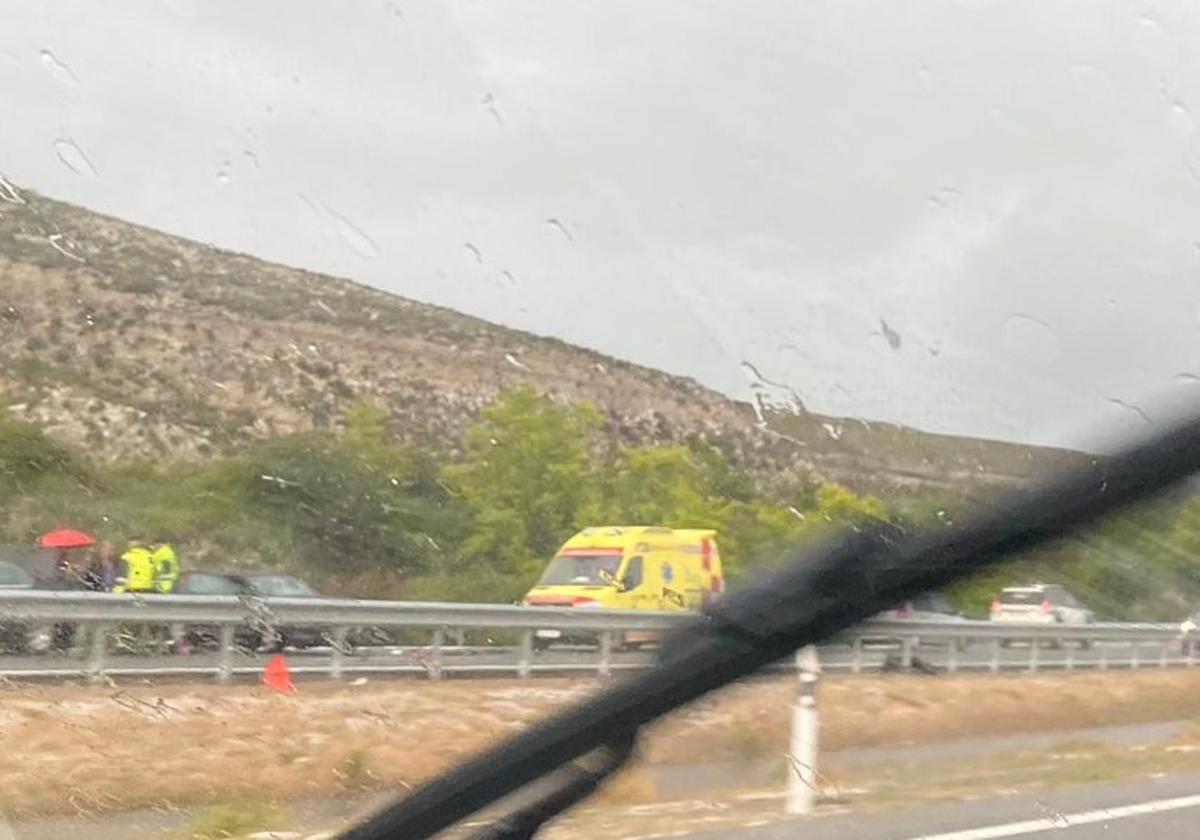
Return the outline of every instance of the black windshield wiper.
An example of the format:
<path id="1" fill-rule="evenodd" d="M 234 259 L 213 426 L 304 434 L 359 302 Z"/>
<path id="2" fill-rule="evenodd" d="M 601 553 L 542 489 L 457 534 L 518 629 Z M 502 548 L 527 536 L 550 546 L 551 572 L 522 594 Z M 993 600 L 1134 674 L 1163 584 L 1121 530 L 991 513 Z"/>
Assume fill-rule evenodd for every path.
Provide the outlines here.
<path id="1" fill-rule="evenodd" d="M 481 831 L 479 837 L 512 839 L 530 837 L 542 823 L 586 796 L 630 756 L 639 728 L 667 712 L 775 662 L 802 646 L 815 644 L 923 591 L 938 589 L 1018 551 L 1058 537 L 1128 503 L 1149 498 L 1200 468 L 1200 422 L 1199 418 L 1037 490 L 1017 494 L 960 523 L 909 533 L 889 523 L 866 527 L 799 554 L 783 568 L 728 596 L 721 606 L 666 641 L 659 664 L 628 679 L 427 782 L 340 836 L 345 840 L 415 839 L 428 837 L 552 772 L 560 774 L 546 781 L 549 790 Z"/>

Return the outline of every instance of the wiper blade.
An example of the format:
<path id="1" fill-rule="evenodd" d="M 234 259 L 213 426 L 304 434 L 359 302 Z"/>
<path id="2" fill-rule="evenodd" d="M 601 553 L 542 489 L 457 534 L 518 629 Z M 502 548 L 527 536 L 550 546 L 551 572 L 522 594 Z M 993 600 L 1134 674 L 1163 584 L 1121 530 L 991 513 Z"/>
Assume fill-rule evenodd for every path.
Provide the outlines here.
<path id="1" fill-rule="evenodd" d="M 538 826 L 582 797 L 627 757 L 640 727 L 682 705 L 774 663 L 799 647 L 815 644 L 921 592 L 940 588 L 1012 554 L 1065 534 L 1127 504 L 1149 498 L 1200 468 L 1200 418 L 1036 490 L 1015 494 L 986 511 L 955 524 L 909 533 L 894 525 L 880 524 L 856 530 L 800 554 L 784 567 L 728 597 L 713 613 L 694 622 L 664 643 L 662 659 L 655 667 L 632 677 L 436 777 L 341 835 L 346 840 L 427 838 L 572 761 L 596 751 L 603 771 L 595 780 L 579 769 L 553 790 L 489 829 L 482 836 L 512 839 L 531 836 Z"/>

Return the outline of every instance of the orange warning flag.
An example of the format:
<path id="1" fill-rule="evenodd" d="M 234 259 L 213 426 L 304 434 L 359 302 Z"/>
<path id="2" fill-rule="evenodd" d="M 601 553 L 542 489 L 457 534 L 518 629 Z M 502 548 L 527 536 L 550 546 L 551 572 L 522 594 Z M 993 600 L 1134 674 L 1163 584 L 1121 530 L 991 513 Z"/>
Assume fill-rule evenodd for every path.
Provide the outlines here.
<path id="1" fill-rule="evenodd" d="M 294 690 L 292 679 L 285 658 L 282 654 L 277 654 L 269 661 L 264 669 L 262 679 L 263 683 L 275 690 L 282 693 Z"/>

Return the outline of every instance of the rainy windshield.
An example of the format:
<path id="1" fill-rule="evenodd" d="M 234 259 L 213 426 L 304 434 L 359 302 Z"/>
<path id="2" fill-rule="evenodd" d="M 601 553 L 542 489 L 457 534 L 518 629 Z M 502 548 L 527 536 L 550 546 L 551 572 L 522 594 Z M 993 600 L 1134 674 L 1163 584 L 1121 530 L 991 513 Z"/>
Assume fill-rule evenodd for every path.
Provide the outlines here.
<path id="1" fill-rule="evenodd" d="M 600 555 L 559 555 L 551 561 L 537 584 L 543 586 L 572 584 L 595 585 L 603 585 L 610 582 L 615 578 L 621 562 L 621 555 L 617 553 Z"/>
<path id="2" fill-rule="evenodd" d="M 1109 470 L 1111 455 L 1200 411 L 1200 7 L 1166 0 L 932 0 L 917 7 L 878 0 L 652 2 L 160 0 L 113 4 L 3 0 L 0 4 L 0 837 L 163 840 L 333 836 L 394 797 L 407 797 L 460 762 L 673 660 L 714 681 L 733 672 L 699 663 L 670 634 L 733 627 L 727 611 L 764 578 L 849 535 L 944 536 L 1067 473 Z M 885 838 L 1200 835 L 1200 616 L 1200 476 L 1135 505 L 919 592 L 830 572 L 786 604 L 825 611 L 819 644 L 645 726 L 628 767 L 537 834 L 538 838 Z M 469 814 L 451 838 L 491 829 L 516 799 Z M 779 638 L 739 622 L 739 646 Z M 850 600 L 874 617 L 844 628 Z"/>

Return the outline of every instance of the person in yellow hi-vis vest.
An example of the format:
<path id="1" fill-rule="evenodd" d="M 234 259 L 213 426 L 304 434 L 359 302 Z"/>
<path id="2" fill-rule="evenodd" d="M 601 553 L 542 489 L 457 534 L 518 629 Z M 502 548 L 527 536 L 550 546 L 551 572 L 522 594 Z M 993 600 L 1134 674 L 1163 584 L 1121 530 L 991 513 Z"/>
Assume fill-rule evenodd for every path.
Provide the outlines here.
<path id="1" fill-rule="evenodd" d="M 116 593 L 131 592 L 150 592 L 155 590 L 155 566 L 151 550 L 143 544 L 131 543 L 129 548 L 122 555 L 112 591 Z"/>
<path id="2" fill-rule="evenodd" d="M 173 548 L 168 544 L 154 544 L 151 557 L 153 564 L 153 584 L 155 591 L 164 594 L 171 592 L 180 574 L 180 566 Z"/>

